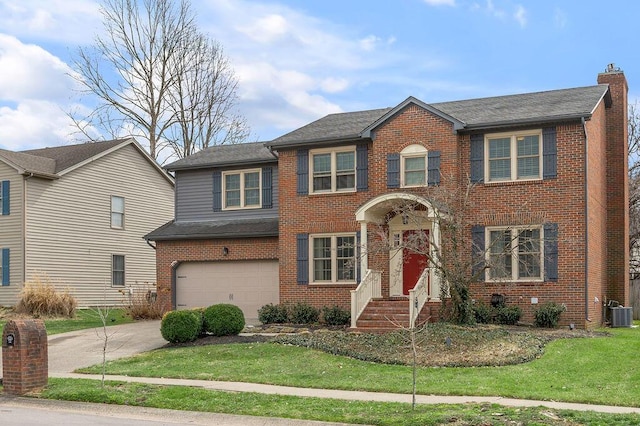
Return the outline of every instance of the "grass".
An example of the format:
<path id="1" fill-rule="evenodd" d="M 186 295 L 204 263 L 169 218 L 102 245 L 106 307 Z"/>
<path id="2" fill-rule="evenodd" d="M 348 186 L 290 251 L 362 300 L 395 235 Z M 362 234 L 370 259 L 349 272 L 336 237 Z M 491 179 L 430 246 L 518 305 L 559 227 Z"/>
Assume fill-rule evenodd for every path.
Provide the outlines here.
<path id="1" fill-rule="evenodd" d="M 500 396 L 516 398 L 630 406 L 638 406 L 640 399 L 640 372 L 637 368 L 637 355 L 640 351 L 640 329 L 611 329 L 613 337 L 561 339 L 548 344 L 543 356 L 529 363 L 498 367 L 471 367 L 440 368 L 422 367 L 418 369 L 417 390 L 419 394 Z M 390 365 L 367 362 L 300 347 L 265 343 L 181 347 L 154 351 L 127 359 L 107 363 L 107 374 L 248 382 L 303 387 L 407 393 L 411 391 L 412 367 L 401 365 Z M 99 373 L 99 366 L 81 370 L 90 373 Z"/>
<path id="2" fill-rule="evenodd" d="M 108 381 L 104 388 L 97 386 L 95 381 L 83 379 L 49 379 L 49 386 L 40 396 L 44 398 L 197 411 L 300 419 L 333 422 L 390 426 L 429 425 L 516 425 L 627 425 L 640 423 L 640 415 L 624 415 L 549 409 L 542 407 L 524 408 L 506 407 L 490 404 L 476 404 L 454 405 L 447 404 L 429 405 L 418 405 L 413 411 L 410 404 L 353 401 L 246 393 L 212 391 L 199 388 L 172 386 L 162 386 Z"/>
<path id="3" fill-rule="evenodd" d="M 92 309 L 77 310 L 75 318 L 53 318 L 44 320 L 48 336 L 61 333 L 89 328 L 101 327 L 103 325 L 96 310 Z M 110 309 L 107 321 L 107 325 L 115 325 L 133 322 L 131 318 L 125 314 L 124 309 Z M 0 317 L 0 329 L 2 329 L 8 320 Z"/>

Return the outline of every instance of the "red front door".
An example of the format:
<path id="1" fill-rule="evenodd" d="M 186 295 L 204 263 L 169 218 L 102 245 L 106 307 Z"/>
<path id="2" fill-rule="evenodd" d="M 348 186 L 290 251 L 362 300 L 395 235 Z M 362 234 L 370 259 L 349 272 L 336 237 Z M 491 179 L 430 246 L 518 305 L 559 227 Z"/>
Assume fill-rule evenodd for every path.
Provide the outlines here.
<path id="1" fill-rule="evenodd" d="M 403 256 L 403 294 L 408 295 L 410 290 L 414 288 L 423 271 L 428 265 L 428 258 L 427 254 L 429 251 L 429 230 L 410 230 L 403 232 L 403 241 L 404 245 Z"/>

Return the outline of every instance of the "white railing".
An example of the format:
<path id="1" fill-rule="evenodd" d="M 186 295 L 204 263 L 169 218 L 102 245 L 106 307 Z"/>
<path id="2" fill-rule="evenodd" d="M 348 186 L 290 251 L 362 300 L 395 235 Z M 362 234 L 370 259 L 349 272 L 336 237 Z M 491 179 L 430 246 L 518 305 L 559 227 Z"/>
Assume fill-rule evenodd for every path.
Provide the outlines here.
<path id="1" fill-rule="evenodd" d="M 373 298 L 378 298 L 382 297 L 381 290 L 381 271 L 368 270 L 355 290 L 351 290 L 351 327 L 356 328 L 357 320 L 362 313 L 369 302 Z"/>
<path id="2" fill-rule="evenodd" d="M 413 329 L 418 316 L 427 300 L 429 295 L 429 281 L 430 269 L 426 268 L 422 273 L 415 286 L 413 289 L 409 290 L 409 302 L 410 304 L 409 309 L 410 317 L 409 315 L 410 322 L 409 327 Z"/>

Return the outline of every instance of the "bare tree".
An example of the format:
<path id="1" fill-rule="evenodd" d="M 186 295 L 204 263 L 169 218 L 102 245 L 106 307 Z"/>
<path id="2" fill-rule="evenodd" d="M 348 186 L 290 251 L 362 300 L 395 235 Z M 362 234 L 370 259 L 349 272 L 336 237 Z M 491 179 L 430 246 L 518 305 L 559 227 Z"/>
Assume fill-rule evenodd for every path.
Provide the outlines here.
<path id="1" fill-rule="evenodd" d="M 640 273 L 640 113 L 637 103 L 629 106 L 628 123 L 628 141 L 629 163 L 629 198 L 630 228 L 629 232 L 630 244 L 630 270 L 634 273 Z"/>
<path id="2" fill-rule="evenodd" d="M 81 47 L 74 62 L 75 77 L 82 87 L 85 95 L 97 98 L 97 106 L 85 117 L 78 117 L 78 113 L 70 113 L 80 133 L 91 138 L 97 133 L 115 137 L 126 133 L 148 142 L 150 156 L 157 159 L 163 148 L 169 147 L 174 155 L 182 157 L 210 144 L 231 141 L 235 142 L 247 136 L 248 129 L 243 119 L 232 120 L 235 105 L 237 81 L 219 45 L 202 34 L 195 23 L 195 15 L 188 0 L 103 0 L 101 11 L 104 25 L 104 35 L 97 36 L 93 45 L 87 48 Z M 182 148 L 183 139 L 189 148 Z"/>

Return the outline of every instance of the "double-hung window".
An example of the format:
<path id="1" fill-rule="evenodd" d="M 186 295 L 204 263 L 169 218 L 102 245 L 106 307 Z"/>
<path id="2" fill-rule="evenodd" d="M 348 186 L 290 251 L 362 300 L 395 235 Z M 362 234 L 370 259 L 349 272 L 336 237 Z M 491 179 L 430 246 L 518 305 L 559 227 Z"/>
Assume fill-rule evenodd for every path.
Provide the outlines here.
<path id="1" fill-rule="evenodd" d="M 487 168 L 486 173 L 488 182 L 541 179 L 542 161 L 542 156 L 541 131 L 526 133 L 487 135 L 485 152 L 487 157 L 486 160 Z"/>
<path id="2" fill-rule="evenodd" d="M 112 286 L 120 287 L 125 285 L 125 255 L 112 255 Z"/>
<path id="3" fill-rule="evenodd" d="M 116 196 L 111 196 L 111 228 L 124 229 L 125 202 L 124 197 Z"/>
<path id="4" fill-rule="evenodd" d="M 311 242 L 310 246 L 311 256 L 311 269 L 312 282 L 317 283 L 330 283 L 355 282 L 356 256 L 356 238 L 354 234 L 340 234 L 336 235 L 319 235 L 311 236 Z"/>
<path id="5" fill-rule="evenodd" d="M 426 148 L 420 145 L 415 144 L 409 146 L 402 150 L 401 155 L 401 186 L 406 187 L 419 186 L 423 186 L 427 184 L 427 152 Z"/>
<path id="6" fill-rule="evenodd" d="M 224 209 L 260 208 L 261 204 L 261 173 L 259 169 L 247 170 L 227 172 L 223 173 L 223 182 Z"/>
<path id="7" fill-rule="evenodd" d="M 338 150 L 316 150 L 310 152 L 310 167 L 311 171 L 310 175 L 312 192 L 316 193 L 333 192 L 356 191 L 356 154 L 355 147 L 349 147 Z"/>
<path id="8" fill-rule="evenodd" d="M 543 271 L 542 231 L 540 227 L 523 228 L 518 226 L 517 228 L 489 228 L 487 234 L 487 245 L 489 249 L 487 255 L 489 278 L 493 280 L 521 281 L 526 280 L 541 280 Z"/>

